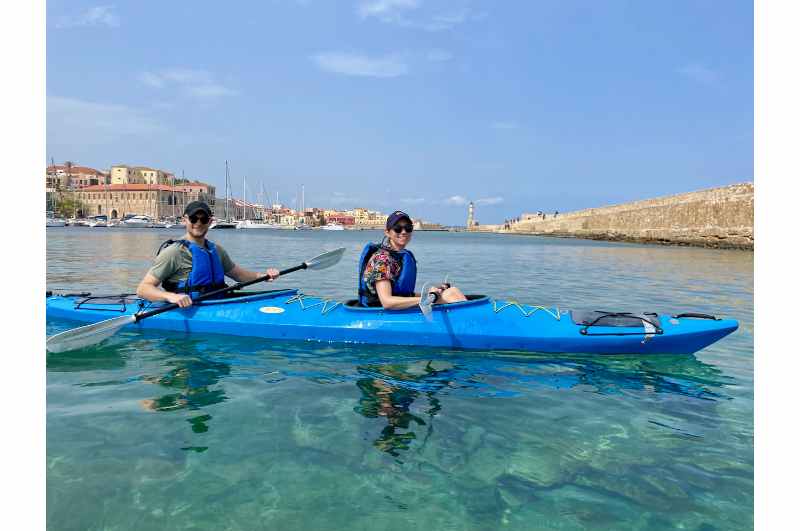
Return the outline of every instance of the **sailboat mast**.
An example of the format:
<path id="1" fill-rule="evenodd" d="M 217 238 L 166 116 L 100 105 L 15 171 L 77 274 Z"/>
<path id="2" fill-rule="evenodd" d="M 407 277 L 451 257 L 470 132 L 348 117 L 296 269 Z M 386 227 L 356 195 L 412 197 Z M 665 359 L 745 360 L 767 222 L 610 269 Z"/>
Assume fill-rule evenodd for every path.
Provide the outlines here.
<path id="1" fill-rule="evenodd" d="M 229 173 L 228 162 L 226 159 L 225 164 L 225 178 L 226 176 L 225 183 L 225 220 L 229 222 L 228 201 L 228 187 Z"/>
<path id="2" fill-rule="evenodd" d="M 56 202 L 55 199 L 55 190 L 56 188 L 55 183 L 57 178 L 56 175 L 56 171 L 53 157 L 51 157 L 51 170 L 52 174 L 51 181 L 51 185 L 53 185 L 50 190 L 54 190 L 50 194 L 50 199 L 48 209 L 53 212 L 53 216 L 56 216 L 55 209 Z"/>
<path id="3" fill-rule="evenodd" d="M 172 185 L 172 202 L 173 210 L 173 222 L 176 221 L 175 216 L 176 218 L 175 205 L 176 207 L 175 192 L 175 178 L 173 174 Z M 185 181 L 184 172 L 182 169 L 182 181 L 185 185 Z"/>

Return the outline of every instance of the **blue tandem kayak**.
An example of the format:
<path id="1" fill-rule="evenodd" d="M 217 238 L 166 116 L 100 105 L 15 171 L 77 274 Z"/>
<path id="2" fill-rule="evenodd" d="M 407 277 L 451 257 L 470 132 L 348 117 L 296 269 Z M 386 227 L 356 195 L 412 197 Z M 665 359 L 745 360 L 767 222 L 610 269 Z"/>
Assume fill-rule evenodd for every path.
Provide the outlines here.
<path id="1" fill-rule="evenodd" d="M 305 294 L 295 288 L 262 292 L 238 292 L 224 299 L 201 301 L 189 308 L 172 310 L 129 325 L 133 328 L 258 337 L 268 339 L 387 345 L 406 345 L 463 349 L 528 351 L 551 353 L 643 354 L 669 353 L 673 354 L 694 353 L 738 329 L 738 321 L 701 314 L 668 314 L 562 310 L 493 299 L 485 296 L 471 296 L 464 302 L 434 306 L 429 321 L 418 308 L 395 311 L 357 306 L 353 300 L 345 303 Z M 48 319 L 61 319 L 91 323 L 156 308 L 162 303 L 151 303 L 131 295 L 97 296 L 84 293 L 47 296 L 46 307 Z"/>

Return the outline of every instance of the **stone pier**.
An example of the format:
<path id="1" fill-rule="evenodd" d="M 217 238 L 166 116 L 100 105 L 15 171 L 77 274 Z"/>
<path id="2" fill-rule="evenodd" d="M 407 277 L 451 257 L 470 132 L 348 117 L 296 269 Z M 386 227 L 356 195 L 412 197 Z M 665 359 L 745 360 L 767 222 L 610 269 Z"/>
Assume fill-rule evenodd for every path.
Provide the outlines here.
<path id="1" fill-rule="evenodd" d="M 752 183 L 743 183 L 728 186 L 639 201 L 618 205 L 561 213 L 554 217 L 552 213 L 546 213 L 545 219 L 535 214 L 524 214 L 519 221 L 506 228 L 502 226 L 484 226 L 479 229 L 499 232 L 609 240 L 698 246 L 718 248 L 730 248 L 752 250 L 754 246 L 754 187 Z"/>

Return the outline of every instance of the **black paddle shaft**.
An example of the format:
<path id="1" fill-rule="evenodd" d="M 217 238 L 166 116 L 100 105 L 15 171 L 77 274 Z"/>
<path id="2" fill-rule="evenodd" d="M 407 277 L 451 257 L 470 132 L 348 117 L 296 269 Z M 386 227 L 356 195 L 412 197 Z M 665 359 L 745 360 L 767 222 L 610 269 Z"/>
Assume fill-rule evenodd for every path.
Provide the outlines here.
<path id="1" fill-rule="evenodd" d="M 197 302 L 211 298 L 219 295 L 246 287 L 269 279 L 269 275 L 265 275 L 246 282 L 242 282 L 223 288 L 212 291 L 199 296 L 192 302 Z M 145 318 L 160 314 L 164 312 L 179 308 L 179 304 L 172 303 L 143 313 L 135 314 L 135 323 Z M 307 269 L 308 265 L 305 262 L 300 265 L 296 266 L 280 271 L 279 274 L 281 276 L 298 270 Z"/>

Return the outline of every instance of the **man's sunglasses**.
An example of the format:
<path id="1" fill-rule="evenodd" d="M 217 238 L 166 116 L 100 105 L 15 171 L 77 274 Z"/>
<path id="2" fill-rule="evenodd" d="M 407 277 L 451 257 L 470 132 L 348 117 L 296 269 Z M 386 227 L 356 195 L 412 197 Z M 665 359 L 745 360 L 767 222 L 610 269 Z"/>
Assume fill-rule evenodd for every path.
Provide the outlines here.
<path id="1" fill-rule="evenodd" d="M 195 224 L 199 222 L 204 225 L 209 223 L 209 217 L 200 215 L 193 214 L 187 217 L 192 224 Z"/>
<path id="2" fill-rule="evenodd" d="M 406 233 L 412 233 L 414 229 L 412 225 L 407 225 L 405 224 L 401 225 L 397 224 L 399 225 L 395 225 L 392 229 L 395 233 L 400 234 L 405 230 Z"/>

